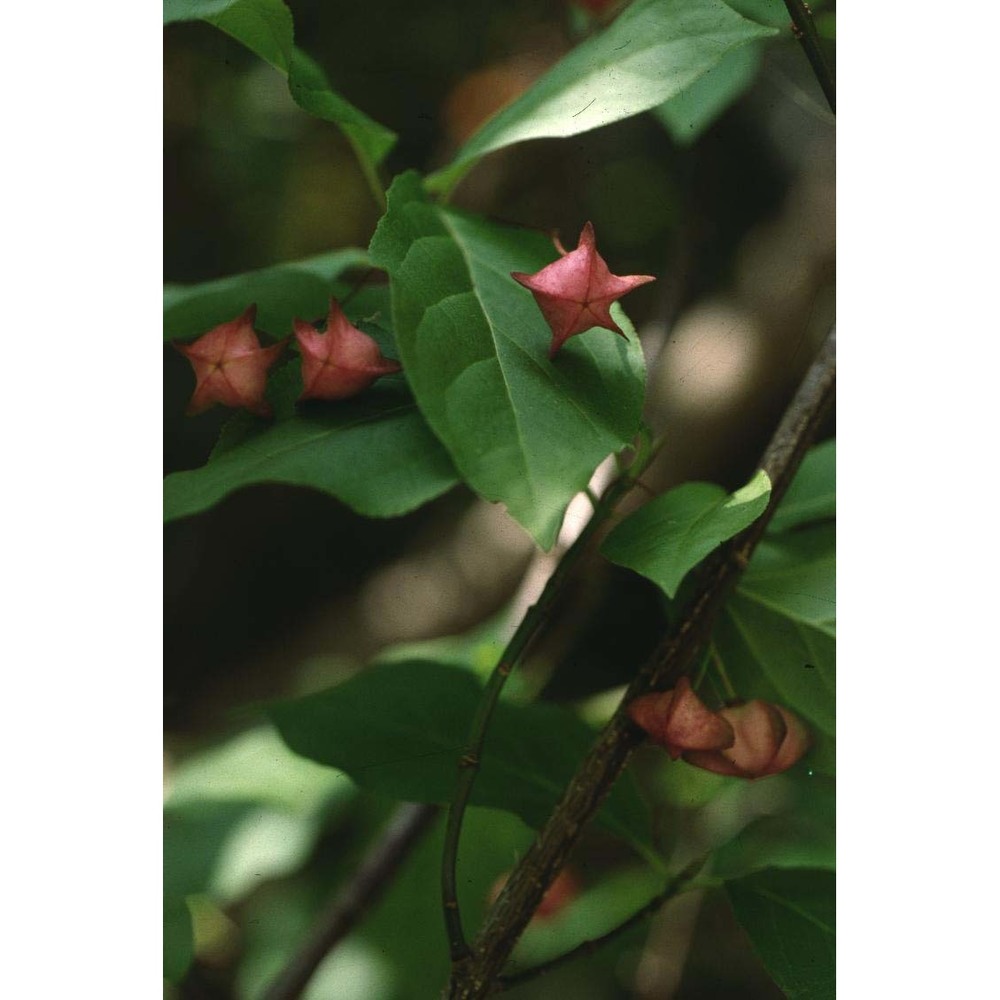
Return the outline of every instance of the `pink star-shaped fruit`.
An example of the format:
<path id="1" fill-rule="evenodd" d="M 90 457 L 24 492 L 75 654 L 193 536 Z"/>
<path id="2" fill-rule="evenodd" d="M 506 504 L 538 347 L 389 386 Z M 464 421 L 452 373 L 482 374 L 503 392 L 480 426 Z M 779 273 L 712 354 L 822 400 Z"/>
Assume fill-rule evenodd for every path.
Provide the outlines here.
<path id="1" fill-rule="evenodd" d="M 294 330 L 302 355 L 302 376 L 304 389 L 299 399 L 341 400 L 355 396 L 370 386 L 381 376 L 401 371 L 399 363 L 383 357 L 376 341 L 351 324 L 335 299 L 331 299 L 325 334 L 311 325 L 298 319 L 294 320 Z"/>
<path id="2" fill-rule="evenodd" d="M 271 408 L 264 397 L 268 369 L 276 362 L 284 347 L 284 342 L 262 348 L 253 327 L 257 306 L 251 305 L 242 315 L 213 329 L 189 345 L 174 345 L 192 363 L 197 383 L 186 413 L 190 416 L 198 415 L 217 403 L 231 407 L 241 407 L 261 416 L 271 416 Z"/>
<path id="3" fill-rule="evenodd" d="M 639 286 L 654 280 L 653 276 L 643 275 L 617 276 L 612 274 L 603 259 L 596 251 L 594 228 L 588 221 L 581 232 L 578 246 L 574 251 L 566 252 L 557 244 L 561 258 L 532 275 L 513 271 L 510 276 L 531 291 L 553 334 L 549 355 L 552 359 L 567 339 L 594 327 L 601 327 L 626 336 L 610 314 L 610 306 L 622 296 Z"/>

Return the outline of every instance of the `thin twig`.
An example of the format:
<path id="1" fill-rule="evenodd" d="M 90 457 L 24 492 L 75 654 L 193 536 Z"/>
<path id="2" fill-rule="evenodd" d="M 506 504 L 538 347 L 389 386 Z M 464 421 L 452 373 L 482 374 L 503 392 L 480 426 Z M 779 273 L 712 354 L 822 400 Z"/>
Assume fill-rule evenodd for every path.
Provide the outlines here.
<path id="1" fill-rule="evenodd" d="M 440 810 L 438 805 L 404 804 L 396 809 L 379 838 L 369 850 L 348 884 L 340 891 L 325 914 L 319 919 L 307 940 L 289 961 L 269 987 L 261 1000 L 294 1000 L 300 996 L 323 959 L 353 928 L 385 889 L 410 851 L 428 829 Z"/>
<path id="2" fill-rule="evenodd" d="M 793 31 L 800 42 L 827 100 L 831 111 L 835 113 L 835 84 L 833 75 L 823 53 L 817 31 L 808 5 L 802 0 L 783 0 L 793 23 Z"/>
<path id="3" fill-rule="evenodd" d="M 671 878 L 664 890 L 655 896 L 623 922 L 597 938 L 586 940 L 572 949 L 555 958 L 520 972 L 500 977 L 500 984 L 503 989 L 508 989 L 567 964 L 583 955 L 591 955 L 601 947 L 630 929 L 657 911 L 664 903 L 678 895 L 696 876 L 707 860 L 707 856 L 702 856 L 693 861 L 679 873 Z"/>
<path id="4" fill-rule="evenodd" d="M 767 510 L 755 523 L 724 546 L 704 563 L 697 595 L 629 687 L 615 713 L 576 772 L 557 806 L 505 885 L 472 946 L 472 954 L 454 966 L 447 994 L 453 1000 L 477 1000 L 496 990 L 501 969 L 522 932 L 589 821 L 593 818 L 645 735 L 627 716 L 627 705 L 639 695 L 668 688 L 691 669 L 708 636 L 714 618 L 745 567 L 835 398 L 835 330 L 831 330 L 774 434 L 760 464 L 771 480 L 772 490 Z"/>
<path id="5" fill-rule="evenodd" d="M 546 584 L 538 600 L 527 612 L 493 670 L 479 703 L 470 728 L 469 740 L 459 760 L 459 775 L 455 794 L 449 809 L 443 849 L 441 876 L 443 913 L 452 961 L 458 961 L 468 956 L 470 951 L 462 926 L 457 895 L 457 856 L 463 819 L 480 765 L 483 747 L 491 719 L 506 681 L 515 666 L 544 623 L 568 576 L 586 549 L 595 533 L 611 513 L 619 501 L 632 487 L 634 481 L 625 473 L 610 486 L 598 503 L 592 516 L 573 544 L 566 552 Z"/>

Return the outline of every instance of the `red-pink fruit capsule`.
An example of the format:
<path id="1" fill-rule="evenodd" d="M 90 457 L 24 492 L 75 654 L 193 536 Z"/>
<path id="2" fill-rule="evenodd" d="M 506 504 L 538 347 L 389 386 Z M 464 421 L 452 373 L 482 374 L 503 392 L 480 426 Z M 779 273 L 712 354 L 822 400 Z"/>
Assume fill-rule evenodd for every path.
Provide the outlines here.
<path id="1" fill-rule="evenodd" d="M 642 275 L 620 276 L 612 274 L 602 257 L 596 252 L 594 227 L 588 221 L 582 230 L 577 248 L 533 274 L 512 271 L 511 276 L 519 283 L 531 291 L 552 332 L 549 355 L 552 359 L 567 339 L 595 327 L 607 329 L 625 337 L 624 333 L 610 315 L 610 306 L 621 297 L 637 287 L 654 280 L 654 276 Z"/>
<path id="2" fill-rule="evenodd" d="M 732 746 L 735 738 L 732 726 L 719 714 L 708 709 L 693 690 L 687 677 L 682 677 L 674 690 L 641 696 L 629 704 L 628 712 L 633 721 L 647 732 L 653 741 L 665 747 L 672 758 L 676 759 L 688 750 L 718 750 Z"/>
<path id="3" fill-rule="evenodd" d="M 355 396 L 369 387 L 381 376 L 401 371 L 399 363 L 383 356 L 376 341 L 351 324 L 335 299 L 331 298 L 326 331 L 322 332 L 310 324 L 296 319 L 293 325 L 302 356 L 302 376 L 304 389 L 299 399 L 341 400 Z"/>
<path id="4" fill-rule="evenodd" d="M 264 398 L 268 370 L 277 360 L 285 346 L 285 342 L 262 348 L 253 327 L 257 306 L 252 305 L 236 319 L 216 327 L 189 345 L 175 344 L 176 348 L 191 362 L 197 382 L 187 410 L 188 416 L 200 414 L 216 403 L 231 407 L 243 408 L 262 416 L 270 416 L 271 408 Z"/>

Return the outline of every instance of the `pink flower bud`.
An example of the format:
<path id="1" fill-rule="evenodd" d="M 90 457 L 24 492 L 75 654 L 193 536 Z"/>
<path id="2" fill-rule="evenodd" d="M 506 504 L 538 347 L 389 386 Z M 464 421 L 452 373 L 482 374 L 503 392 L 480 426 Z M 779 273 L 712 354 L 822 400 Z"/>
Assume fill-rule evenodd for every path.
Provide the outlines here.
<path id="1" fill-rule="evenodd" d="M 381 376 L 401 371 L 401 367 L 397 362 L 384 358 L 376 341 L 351 324 L 335 299 L 331 298 L 325 334 L 307 322 L 296 319 L 293 325 L 302 356 L 302 376 L 304 389 L 299 399 L 341 400 L 355 396 L 369 387 Z"/>
<path id="2" fill-rule="evenodd" d="M 719 714 L 731 724 L 735 734 L 735 741 L 729 748 L 711 751 L 693 750 L 684 752 L 684 759 L 691 764 L 719 774 L 755 779 L 785 771 L 798 761 L 809 748 L 810 738 L 807 730 L 799 718 L 784 707 L 759 700 L 754 700 L 742 705 L 722 709 Z"/>
<path id="3" fill-rule="evenodd" d="M 189 345 L 174 345 L 192 363 L 197 383 L 186 413 L 190 416 L 198 415 L 217 403 L 231 407 L 241 407 L 261 416 L 270 416 L 271 408 L 264 398 L 268 370 L 277 360 L 285 346 L 284 342 L 262 348 L 253 327 L 257 306 L 251 305 L 240 317 L 214 328 Z"/>
<path id="4" fill-rule="evenodd" d="M 641 696 L 629 704 L 628 712 L 633 721 L 647 732 L 653 741 L 665 747 L 672 758 L 676 759 L 689 750 L 704 751 L 716 751 L 733 746 L 735 738 L 733 727 L 721 715 L 708 709 L 693 690 L 687 677 L 682 677 L 674 690 Z"/>
<path id="5" fill-rule="evenodd" d="M 607 329 L 625 337 L 624 333 L 610 315 L 610 306 L 622 296 L 637 287 L 656 279 L 648 275 L 614 276 L 596 249 L 594 228 L 588 221 L 581 232 L 577 248 L 568 253 L 559 248 L 563 256 L 534 274 L 512 272 L 511 277 L 531 291 L 553 334 L 549 354 L 552 359 L 566 339 L 595 327 Z"/>

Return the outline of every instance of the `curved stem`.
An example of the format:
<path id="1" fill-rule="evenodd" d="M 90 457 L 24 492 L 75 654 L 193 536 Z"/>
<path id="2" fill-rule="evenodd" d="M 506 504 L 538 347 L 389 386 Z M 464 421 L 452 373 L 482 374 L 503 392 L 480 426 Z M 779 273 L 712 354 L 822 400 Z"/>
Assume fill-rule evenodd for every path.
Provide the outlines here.
<path id="1" fill-rule="evenodd" d="M 483 747 L 490 722 L 507 678 L 545 621 L 568 576 L 586 549 L 591 539 L 613 510 L 617 503 L 633 486 L 633 475 L 641 474 L 639 469 L 622 476 L 612 484 L 598 502 L 594 513 L 572 546 L 568 549 L 545 586 L 537 602 L 529 609 L 493 670 L 481 698 L 471 726 L 468 742 L 459 761 L 459 776 L 455 794 L 449 809 L 445 834 L 441 873 L 442 905 L 452 961 L 457 961 L 469 955 L 469 947 L 463 932 L 457 896 L 457 855 L 463 819 L 479 769 Z"/>
<path id="2" fill-rule="evenodd" d="M 793 31 L 800 42 L 827 100 L 831 111 L 835 113 L 835 84 L 832 72 L 823 53 L 810 9 L 804 0 L 783 0 L 793 23 Z"/>

